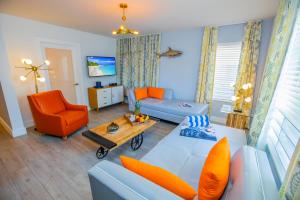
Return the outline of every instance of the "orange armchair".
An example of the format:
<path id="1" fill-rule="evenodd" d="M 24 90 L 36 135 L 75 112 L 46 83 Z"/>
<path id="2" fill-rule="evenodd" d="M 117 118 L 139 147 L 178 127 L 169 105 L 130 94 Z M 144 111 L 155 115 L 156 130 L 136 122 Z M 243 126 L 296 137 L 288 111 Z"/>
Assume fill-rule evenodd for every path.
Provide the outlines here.
<path id="1" fill-rule="evenodd" d="M 52 135 L 62 137 L 66 139 L 68 135 L 82 127 L 88 125 L 88 115 L 87 106 L 81 105 L 76 105 L 68 103 L 62 94 L 61 90 L 52 90 L 54 91 L 49 91 L 31 95 L 27 97 L 29 102 L 36 128 L 40 132 L 46 133 Z"/>

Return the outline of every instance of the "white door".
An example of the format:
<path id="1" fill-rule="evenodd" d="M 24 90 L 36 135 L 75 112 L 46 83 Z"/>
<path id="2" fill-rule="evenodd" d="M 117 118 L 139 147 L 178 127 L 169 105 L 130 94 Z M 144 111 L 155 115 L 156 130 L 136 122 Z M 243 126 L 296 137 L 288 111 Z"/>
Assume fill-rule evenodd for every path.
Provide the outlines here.
<path id="1" fill-rule="evenodd" d="M 124 101 L 123 86 L 120 86 L 116 87 L 112 87 L 112 104 L 119 103 Z"/>
<path id="2" fill-rule="evenodd" d="M 69 102 L 73 103 L 77 103 L 76 94 L 76 89 L 75 87 L 79 84 L 75 82 L 74 73 L 74 68 L 72 54 L 72 50 L 67 49 L 45 48 L 45 57 L 50 61 L 49 72 L 49 80 L 51 87 L 52 90 L 56 89 L 61 90 L 64 96 Z"/>

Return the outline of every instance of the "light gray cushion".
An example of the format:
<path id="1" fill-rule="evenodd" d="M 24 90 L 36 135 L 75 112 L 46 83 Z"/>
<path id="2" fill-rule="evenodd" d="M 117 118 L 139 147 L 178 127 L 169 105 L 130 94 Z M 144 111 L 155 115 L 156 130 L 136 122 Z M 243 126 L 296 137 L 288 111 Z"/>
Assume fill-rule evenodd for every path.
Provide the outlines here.
<path id="1" fill-rule="evenodd" d="M 179 125 L 168 135 L 163 139 L 149 152 L 140 160 L 163 168 L 177 175 L 190 184 L 196 191 L 198 188 L 198 184 L 202 167 L 210 150 L 214 145 L 217 141 L 212 141 L 194 138 L 180 136 L 180 131 L 181 129 Z M 212 125 L 216 132 L 217 139 L 218 141 L 226 136 L 229 141 L 232 155 L 239 149 L 246 144 L 246 139 L 244 131 L 223 126 L 215 124 Z"/>
<path id="2" fill-rule="evenodd" d="M 172 100 L 173 98 L 173 91 L 174 90 L 165 88 L 164 91 L 164 100 Z"/>
<path id="3" fill-rule="evenodd" d="M 208 105 L 206 104 L 201 104 L 188 101 L 176 100 L 175 99 L 171 100 L 161 100 L 153 98 L 147 98 L 142 100 L 141 101 L 141 107 L 167 113 L 178 115 L 184 117 L 190 115 L 197 115 L 206 114 L 208 110 Z M 191 105 L 193 106 L 191 107 L 181 107 L 182 103 L 187 103 Z"/>
<path id="4" fill-rule="evenodd" d="M 245 146 L 238 151 L 237 151 L 231 160 L 230 171 L 230 175 L 227 187 L 225 192 L 222 198 L 224 200 L 238 200 L 242 199 L 245 200 L 275 200 L 279 199 L 278 192 L 267 157 L 265 152 L 255 149 L 249 146 Z"/>

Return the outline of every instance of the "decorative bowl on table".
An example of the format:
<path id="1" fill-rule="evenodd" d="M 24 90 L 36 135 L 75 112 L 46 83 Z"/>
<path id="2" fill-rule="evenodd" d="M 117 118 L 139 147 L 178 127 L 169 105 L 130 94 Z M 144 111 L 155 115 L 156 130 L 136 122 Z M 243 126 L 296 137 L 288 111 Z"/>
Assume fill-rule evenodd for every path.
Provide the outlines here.
<path id="1" fill-rule="evenodd" d="M 111 124 L 107 126 L 107 132 L 111 133 L 115 133 L 119 128 L 119 125 L 113 122 Z"/>

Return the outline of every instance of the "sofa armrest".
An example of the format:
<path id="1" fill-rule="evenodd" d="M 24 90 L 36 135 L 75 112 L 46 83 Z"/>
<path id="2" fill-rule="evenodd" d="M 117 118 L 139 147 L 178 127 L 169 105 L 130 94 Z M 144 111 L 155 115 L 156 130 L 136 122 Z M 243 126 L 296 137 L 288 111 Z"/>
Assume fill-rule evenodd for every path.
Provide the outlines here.
<path id="1" fill-rule="evenodd" d="M 64 119 L 60 116 L 52 114 L 40 113 L 38 113 L 39 122 L 36 124 L 36 128 L 40 131 L 43 132 L 50 133 L 54 134 L 63 132 L 63 130 L 66 125 L 66 123 Z"/>
<path id="2" fill-rule="evenodd" d="M 87 111 L 87 106 L 83 105 L 79 105 L 67 103 L 65 104 L 68 111 L 69 110 L 74 110 L 83 111 L 87 112 L 88 110 Z"/>
<path id="3" fill-rule="evenodd" d="M 93 199 L 95 200 L 100 199 L 108 199 L 112 200 L 121 199 L 129 199 L 144 200 L 149 199 L 154 200 L 158 199 L 171 200 L 177 200 L 181 199 L 181 198 L 165 189 L 130 171 L 116 164 L 105 160 L 100 162 L 93 167 L 88 172 L 89 176 Z"/>
<path id="4" fill-rule="evenodd" d="M 230 169 L 230 175 L 227 187 L 222 197 L 222 200 L 240 199 L 247 200 L 268 200 L 270 199 L 275 200 L 279 200 L 279 193 L 277 189 L 275 180 L 274 179 L 269 161 L 265 152 L 261 151 L 249 146 L 244 146 L 236 152 L 231 160 Z"/>

